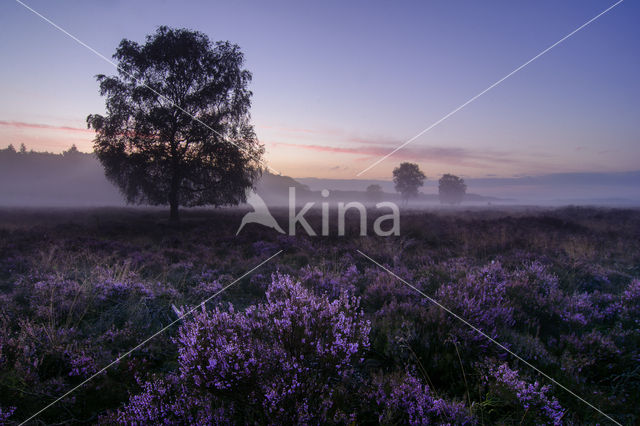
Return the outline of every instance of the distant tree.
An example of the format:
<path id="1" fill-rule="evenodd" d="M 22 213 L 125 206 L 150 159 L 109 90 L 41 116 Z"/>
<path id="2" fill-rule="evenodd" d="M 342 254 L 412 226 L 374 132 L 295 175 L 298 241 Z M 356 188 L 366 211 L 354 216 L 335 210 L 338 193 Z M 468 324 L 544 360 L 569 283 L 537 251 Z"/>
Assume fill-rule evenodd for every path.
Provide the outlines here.
<path id="1" fill-rule="evenodd" d="M 107 177 L 119 187 L 129 203 L 170 205 L 170 221 L 179 221 L 178 206 L 233 205 L 246 201 L 246 190 L 254 185 L 261 172 L 260 164 L 264 150 L 257 140 L 250 118 L 251 91 L 247 88 L 252 74 L 243 68 L 244 57 L 239 47 L 228 42 L 211 43 L 205 34 L 185 29 L 174 29 L 162 26 L 141 45 L 126 39 L 122 40 L 114 56 L 118 63 L 118 76 L 97 75 L 101 95 L 106 97 L 106 116 L 95 114 L 87 116 L 88 126 L 96 130 L 94 150 L 105 169 Z"/>
<path id="2" fill-rule="evenodd" d="M 375 203 L 375 202 L 379 202 L 382 198 L 383 194 L 382 188 L 380 185 L 376 184 L 371 184 L 373 185 L 369 185 L 366 189 L 366 195 L 368 200 Z"/>
<path id="3" fill-rule="evenodd" d="M 417 164 L 405 162 L 400 164 L 401 165 L 393 170 L 393 179 L 396 191 L 400 193 L 405 204 L 407 203 L 409 199 L 418 195 L 418 188 L 422 186 L 426 177 Z"/>
<path id="4" fill-rule="evenodd" d="M 80 154 L 80 152 L 77 148 L 75 144 L 73 144 L 70 148 L 62 153 L 64 157 L 71 157 Z"/>
<path id="5" fill-rule="evenodd" d="M 14 148 L 13 144 L 9 144 L 7 148 L 6 147 L 6 152 L 11 153 L 9 154 L 14 154 L 16 153 L 15 146 Z"/>
<path id="6" fill-rule="evenodd" d="M 22 154 L 26 154 L 27 153 L 27 149 L 24 143 L 21 143 L 19 152 Z"/>
<path id="7" fill-rule="evenodd" d="M 454 204 L 460 204 L 464 198 L 467 187 L 463 179 L 457 176 L 449 174 L 444 174 L 439 180 L 439 198 L 441 203 Z"/>

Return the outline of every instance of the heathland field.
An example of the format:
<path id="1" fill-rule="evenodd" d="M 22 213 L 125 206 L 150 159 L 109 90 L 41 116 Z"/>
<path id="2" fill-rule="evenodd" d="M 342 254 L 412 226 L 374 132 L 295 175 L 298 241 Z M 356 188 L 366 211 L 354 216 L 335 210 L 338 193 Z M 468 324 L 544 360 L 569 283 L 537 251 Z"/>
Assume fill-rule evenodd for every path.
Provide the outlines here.
<path id="1" fill-rule="evenodd" d="M 284 235 L 252 223 L 235 236 L 243 213 L 238 210 L 185 210 L 180 226 L 167 226 L 165 211 L 134 209 L 54 210 L 0 210 L 0 423 L 17 424 L 29 419 L 35 424 L 119 423 L 340 424 L 612 424 L 639 424 L 640 412 L 640 210 L 570 208 L 550 209 L 403 212 L 399 237 L 359 236 L 357 218 L 349 216 L 346 236 Z M 321 219 L 316 213 L 308 219 L 317 230 Z M 281 224 L 287 221 L 283 214 L 274 214 Z"/>

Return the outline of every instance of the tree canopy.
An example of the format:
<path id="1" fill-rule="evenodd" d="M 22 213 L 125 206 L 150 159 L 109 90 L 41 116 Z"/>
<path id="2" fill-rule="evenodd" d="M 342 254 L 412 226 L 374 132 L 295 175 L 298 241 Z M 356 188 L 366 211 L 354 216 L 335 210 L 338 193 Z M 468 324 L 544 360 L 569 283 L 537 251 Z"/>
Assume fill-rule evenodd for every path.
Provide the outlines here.
<path id="1" fill-rule="evenodd" d="M 457 176 L 449 174 L 444 174 L 439 180 L 439 198 L 441 203 L 454 204 L 460 204 L 465 196 L 467 187 L 463 179 Z"/>
<path id="2" fill-rule="evenodd" d="M 118 63 L 118 76 L 97 75 L 101 95 L 106 97 L 106 115 L 92 114 L 87 117 L 88 126 L 96 131 L 94 149 L 105 170 L 106 176 L 119 187 L 129 203 L 171 206 L 171 220 L 178 220 L 178 206 L 231 205 L 246 201 L 246 189 L 252 187 L 262 171 L 260 163 L 265 148 L 259 144 L 250 120 L 251 91 L 247 87 L 253 75 L 243 68 L 244 56 L 238 46 L 225 41 L 212 43 L 204 33 L 183 29 L 174 29 L 162 26 L 141 45 L 123 38 L 114 56 Z"/>
<path id="3" fill-rule="evenodd" d="M 405 203 L 407 203 L 409 199 L 418 195 L 418 188 L 422 186 L 426 177 L 417 164 L 405 162 L 393 170 L 393 179 L 396 191 L 400 193 Z"/>

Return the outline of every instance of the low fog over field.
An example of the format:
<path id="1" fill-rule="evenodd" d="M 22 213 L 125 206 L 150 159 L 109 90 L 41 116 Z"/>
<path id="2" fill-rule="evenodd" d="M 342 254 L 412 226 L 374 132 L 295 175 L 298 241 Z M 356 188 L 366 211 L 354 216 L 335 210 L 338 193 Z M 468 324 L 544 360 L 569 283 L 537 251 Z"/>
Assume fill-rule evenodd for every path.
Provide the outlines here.
<path id="1" fill-rule="evenodd" d="M 122 206 L 126 205 L 117 188 L 107 180 L 102 167 L 94 155 L 70 149 L 61 154 L 34 152 L 14 152 L 8 149 L 0 150 L 0 206 L 49 206 L 53 207 L 110 206 Z M 569 205 L 614 205 L 631 206 L 640 205 L 640 171 L 616 173 L 570 173 L 512 178 L 486 178 L 466 179 L 468 192 L 463 203 L 469 205 Z M 289 187 L 295 187 L 297 203 L 307 200 L 319 200 L 319 190 L 330 189 L 329 201 L 367 201 L 365 190 L 369 185 L 379 184 L 384 192 L 383 199 L 393 201 L 400 200 L 391 180 L 324 179 L 308 177 L 295 179 L 266 172 L 257 185 L 257 191 L 269 205 L 287 205 Z M 430 176 L 426 170 L 427 179 L 418 198 L 410 202 L 413 207 L 438 205 L 437 176 Z"/>

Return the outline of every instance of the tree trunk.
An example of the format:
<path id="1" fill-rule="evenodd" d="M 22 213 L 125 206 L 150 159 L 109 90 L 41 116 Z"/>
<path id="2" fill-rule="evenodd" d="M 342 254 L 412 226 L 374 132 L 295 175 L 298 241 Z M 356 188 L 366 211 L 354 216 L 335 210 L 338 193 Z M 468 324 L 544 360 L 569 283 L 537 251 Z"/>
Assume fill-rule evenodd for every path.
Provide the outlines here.
<path id="1" fill-rule="evenodd" d="M 170 216 L 169 222 L 174 225 L 179 223 L 179 189 L 180 185 L 179 166 L 179 162 L 177 148 L 175 141 L 175 129 L 174 131 L 171 140 L 170 150 L 171 148 L 171 180 L 169 192 Z"/>
<path id="2" fill-rule="evenodd" d="M 179 223 L 179 179 L 176 172 L 172 177 L 170 191 L 169 195 L 170 213 L 170 223 L 175 224 Z"/>

